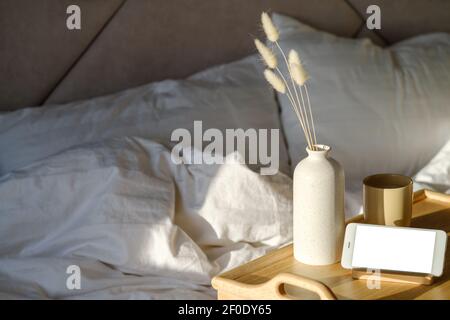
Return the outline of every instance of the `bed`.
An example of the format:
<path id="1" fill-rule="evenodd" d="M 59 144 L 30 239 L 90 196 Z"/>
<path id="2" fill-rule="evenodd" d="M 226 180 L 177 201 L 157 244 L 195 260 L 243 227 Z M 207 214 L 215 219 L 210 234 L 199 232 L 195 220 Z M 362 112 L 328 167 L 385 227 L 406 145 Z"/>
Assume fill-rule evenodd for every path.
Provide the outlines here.
<path id="1" fill-rule="evenodd" d="M 288 49 L 297 46 L 311 74 L 311 91 L 319 138 L 333 147 L 334 156 L 343 164 L 346 172 L 346 215 L 350 217 L 361 210 L 361 178 L 375 172 L 395 172 L 414 176 L 416 189 L 425 188 L 450 193 L 450 33 L 450 2 L 441 0 L 381 1 L 349 0 L 291 1 L 177 0 L 4 1 L 0 2 L 0 298 L 8 299 L 215 299 L 210 283 L 212 277 L 292 241 L 292 170 L 304 154 L 304 142 L 283 97 L 270 90 L 262 76 L 263 67 L 253 47 L 253 38 L 262 36 L 258 20 L 263 9 L 270 12 L 282 35 L 280 45 Z M 173 161 L 174 131 L 181 128 L 194 135 L 197 120 L 202 122 L 202 133 L 211 128 L 222 134 L 229 128 L 278 130 L 271 143 L 277 146 L 276 174 L 260 174 L 267 163 L 261 158 L 247 166 L 248 154 L 230 150 L 222 163 L 197 162 L 179 165 Z M 381 10 L 381 30 L 369 30 L 365 24 L 367 6 L 377 4 Z M 81 9 L 81 30 L 70 30 L 66 27 L 67 7 L 76 3 Z M 191 156 L 203 159 L 201 150 L 193 148 Z"/>

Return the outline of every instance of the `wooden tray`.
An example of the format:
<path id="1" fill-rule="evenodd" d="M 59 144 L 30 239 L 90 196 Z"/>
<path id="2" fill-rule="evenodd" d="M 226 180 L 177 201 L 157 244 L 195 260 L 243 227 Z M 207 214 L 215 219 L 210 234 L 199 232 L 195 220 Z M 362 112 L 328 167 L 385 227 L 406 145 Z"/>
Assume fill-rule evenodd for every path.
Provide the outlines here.
<path id="1" fill-rule="evenodd" d="M 352 271 L 343 269 L 339 263 L 328 266 L 309 266 L 296 261 L 293 256 L 293 249 L 292 244 L 276 250 L 264 256 L 213 278 L 212 285 L 218 292 L 218 299 L 344 299 L 450 299 L 450 250 L 447 250 L 443 276 L 435 279 L 434 284 L 428 286 L 404 283 L 380 282 L 380 289 L 369 289 L 366 280 L 356 280 L 352 278 Z M 412 227 L 438 229 L 444 230 L 450 236 L 450 196 L 422 189 L 414 194 Z M 346 222 L 363 222 L 363 216 L 359 215 Z"/>

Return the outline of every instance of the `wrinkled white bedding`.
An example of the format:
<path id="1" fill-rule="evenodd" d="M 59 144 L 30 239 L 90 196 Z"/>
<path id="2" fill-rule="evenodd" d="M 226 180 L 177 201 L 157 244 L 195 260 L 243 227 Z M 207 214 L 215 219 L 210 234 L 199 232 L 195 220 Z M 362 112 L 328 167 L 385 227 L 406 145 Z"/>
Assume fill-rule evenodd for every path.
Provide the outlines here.
<path id="1" fill-rule="evenodd" d="M 137 299 L 206 299 L 215 297 L 215 292 L 209 285 L 213 275 L 241 264 L 291 241 L 292 181 L 286 175 L 262 176 L 243 165 L 233 162 L 223 165 L 173 165 L 169 151 L 159 144 L 141 138 L 117 138 L 68 150 L 1 178 L 0 185 L 0 298 Z M 416 188 L 425 187 L 445 192 L 450 192 L 450 141 L 431 162 L 415 176 Z M 355 187 L 354 192 L 347 190 L 347 216 L 357 213 L 361 205 L 360 182 L 347 182 Z M 71 265 L 78 265 L 81 271 L 81 290 L 68 290 L 66 268 Z"/>
<path id="2" fill-rule="evenodd" d="M 414 176 L 414 190 L 424 189 L 428 189 L 444 193 L 450 194 L 450 139 L 446 144 L 434 158 L 421 170 Z"/>
<path id="3" fill-rule="evenodd" d="M 187 299 L 214 298 L 215 292 L 209 287 L 211 277 L 221 271 L 237 266 L 289 241 L 291 237 L 291 179 L 284 175 L 262 176 L 235 162 L 224 165 L 176 165 L 171 161 L 169 151 L 161 145 L 151 141 L 137 138 L 117 138 L 68 150 L 1 178 L 0 185 L 0 298 L 183 298 Z M 66 269 L 71 265 L 79 265 L 81 272 L 81 290 L 68 290 L 66 286 Z"/>

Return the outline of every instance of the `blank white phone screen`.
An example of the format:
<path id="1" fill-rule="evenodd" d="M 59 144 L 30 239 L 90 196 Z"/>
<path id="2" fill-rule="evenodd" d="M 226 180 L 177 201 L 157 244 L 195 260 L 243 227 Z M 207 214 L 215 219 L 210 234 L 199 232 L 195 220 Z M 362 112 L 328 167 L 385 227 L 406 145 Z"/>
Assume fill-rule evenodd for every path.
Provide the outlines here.
<path id="1" fill-rule="evenodd" d="M 352 267 L 357 268 L 365 268 L 425 273 L 431 273 L 432 269 L 434 250 L 436 237 L 436 233 L 432 231 L 413 230 L 357 225 L 356 230 L 352 263 Z"/>

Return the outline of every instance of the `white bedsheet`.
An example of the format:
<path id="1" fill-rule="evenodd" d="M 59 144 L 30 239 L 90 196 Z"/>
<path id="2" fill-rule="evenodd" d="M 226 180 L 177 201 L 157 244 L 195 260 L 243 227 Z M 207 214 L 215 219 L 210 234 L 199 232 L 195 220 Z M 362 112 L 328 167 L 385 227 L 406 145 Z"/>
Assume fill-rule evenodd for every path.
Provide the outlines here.
<path id="1" fill-rule="evenodd" d="M 209 285 L 212 276 L 262 255 L 269 250 L 291 241 L 292 181 L 286 175 L 262 176 L 237 163 L 221 165 L 175 165 L 171 162 L 169 151 L 159 144 L 139 138 L 120 138 L 72 149 L 56 155 L 2 178 L 0 184 L 0 298 L 131 299 L 207 299 L 215 297 L 215 292 Z M 415 176 L 415 189 L 425 187 L 444 192 L 450 192 L 450 141 L 433 160 Z M 360 182 L 347 181 L 347 217 L 357 213 L 361 205 Z M 78 265 L 81 271 L 81 290 L 68 290 L 66 268 L 71 265 Z"/>
<path id="2" fill-rule="evenodd" d="M 119 138 L 68 150 L 1 178 L 0 185 L 0 298 L 151 298 L 184 299 L 214 298 L 215 292 L 210 286 L 210 277 L 224 270 L 237 266 L 289 241 L 292 237 L 291 222 L 291 179 L 284 175 L 262 176 L 235 162 L 224 165 L 176 165 L 171 161 L 169 151 L 161 145 L 148 140 L 133 138 Z M 81 290 L 68 290 L 66 269 L 71 265 L 78 265 L 81 271 Z"/>

